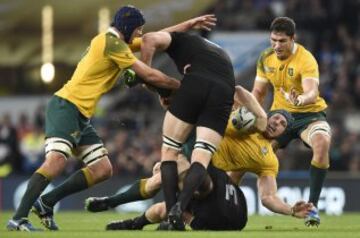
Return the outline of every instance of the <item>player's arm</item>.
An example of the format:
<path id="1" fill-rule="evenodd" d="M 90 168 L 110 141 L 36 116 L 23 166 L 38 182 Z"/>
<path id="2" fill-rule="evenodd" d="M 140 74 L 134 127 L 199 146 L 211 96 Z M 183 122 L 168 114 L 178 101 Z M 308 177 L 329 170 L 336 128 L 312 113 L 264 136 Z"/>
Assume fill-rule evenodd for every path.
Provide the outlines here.
<path id="1" fill-rule="evenodd" d="M 308 54 L 300 68 L 301 82 L 302 90 L 303 92 L 299 95 L 293 88 L 290 92 L 288 96 L 290 102 L 294 105 L 298 106 L 302 106 L 312 104 L 314 104 L 319 94 L 319 74 L 318 65 L 314 57 L 310 54 Z"/>
<path id="2" fill-rule="evenodd" d="M 302 106 L 315 103 L 317 98 L 319 94 L 318 86 L 319 82 L 318 79 L 314 78 L 306 78 L 302 80 L 302 83 L 303 93 L 299 95 L 297 95 L 293 92 L 291 92 L 290 96 L 290 100 L 292 101 L 294 105 L 301 106 Z"/>
<path id="3" fill-rule="evenodd" d="M 252 93 L 260 104 L 262 106 L 264 105 L 264 101 L 267 94 L 268 88 L 269 83 L 267 81 L 259 79 L 255 79 L 254 85 L 253 86 Z"/>
<path id="4" fill-rule="evenodd" d="M 256 116 L 256 120 L 255 127 L 260 131 L 264 131 L 266 130 L 267 122 L 267 115 L 266 113 L 257 100 L 253 94 L 252 94 L 247 90 L 241 86 L 237 85 L 235 88 L 234 103 L 234 107 L 236 108 L 240 106 L 244 106 Z"/>
<path id="5" fill-rule="evenodd" d="M 208 31 L 212 31 L 211 30 L 216 24 L 217 19 L 214 14 L 207 14 L 209 15 L 205 15 L 198 17 L 193 18 L 176 25 L 165 28 L 160 31 L 169 32 L 185 32 L 190 30 L 193 29 L 197 30 L 200 29 Z"/>
<path id="6" fill-rule="evenodd" d="M 167 32 L 151 32 L 146 34 L 142 36 L 141 55 L 141 59 L 145 64 L 150 65 L 151 65 L 153 56 L 157 50 L 164 50 L 168 48 L 171 42 L 171 37 L 169 33 Z"/>
<path id="7" fill-rule="evenodd" d="M 140 60 L 136 60 L 134 64 L 130 67 L 139 77 L 143 79 L 144 82 L 157 87 L 162 88 L 172 89 L 176 89 L 180 87 L 180 82 L 174 78 L 170 77 L 166 75 L 160 71 L 152 68 L 147 65 L 141 61 Z"/>
<path id="8" fill-rule="evenodd" d="M 262 204 L 271 211 L 277 213 L 285 215 L 290 215 L 299 218 L 305 218 L 310 211 L 313 206 L 311 203 L 306 203 L 302 201 L 296 203 L 293 207 L 286 203 L 277 196 L 277 186 L 276 179 L 274 176 L 267 175 L 259 177 L 257 182 L 259 194 Z"/>

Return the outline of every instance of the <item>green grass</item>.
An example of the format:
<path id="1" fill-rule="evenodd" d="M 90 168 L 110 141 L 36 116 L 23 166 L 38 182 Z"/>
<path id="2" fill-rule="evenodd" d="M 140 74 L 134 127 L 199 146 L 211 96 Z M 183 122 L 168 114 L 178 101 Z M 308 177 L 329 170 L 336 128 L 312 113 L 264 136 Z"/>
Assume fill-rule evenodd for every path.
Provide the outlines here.
<path id="1" fill-rule="evenodd" d="M 112 237 L 121 238 L 131 237 L 136 238 L 169 238 L 185 237 L 198 238 L 202 237 L 211 238 L 248 237 L 260 238 L 267 237 L 274 237 L 278 238 L 285 237 L 314 237 L 318 238 L 325 237 L 340 237 L 344 238 L 353 237 L 360 237 L 360 213 L 350 213 L 340 216 L 326 216 L 322 214 L 321 219 L 322 225 L 318 228 L 309 228 L 304 226 L 303 220 L 282 216 L 250 216 L 246 227 L 239 235 L 239 232 L 193 232 L 189 231 L 185 232 L 164 232 L 154 231 L 155 225 L 147 226 L 145 231 L 124 231 L 112 232 L 104 231 L 104 226 L 108 221 L 132 217 L 136 214 L 118 214 L 114 212 L 109 212 L 93 214 L 82 212 L 61 212 L 56 215 L 56 220 L 62 231 L 54 232 L 47 231 L 29 234 L 20 232 L 8 232 L 5 227 L 8 219 L 11 217 L 12 213 L 8 212 L 0 212 L 0 238 L 43 237 L 49 238 L 56 237 L 67 238 L 78 237 L 93 238 L 97 237 L 102 238 Z M 41 227 L 36 217 L 31 214 L 30 219 L 36 227 Z"/>

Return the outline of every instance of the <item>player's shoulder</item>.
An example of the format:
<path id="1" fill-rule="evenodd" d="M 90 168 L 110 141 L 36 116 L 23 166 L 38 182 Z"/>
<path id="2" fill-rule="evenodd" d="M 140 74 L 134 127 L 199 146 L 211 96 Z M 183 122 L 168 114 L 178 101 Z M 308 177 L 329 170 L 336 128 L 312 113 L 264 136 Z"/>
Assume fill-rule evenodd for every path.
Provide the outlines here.
<path id="1" fill-rule="evenodd" d="M 264 70 L 264 66 L 266 61 L 269 57 L 274 56 L 274 49 L 270 47 L 268 48 L 267 48 L 261 52 L 257 62 L 258 67 L 263 68 Z"/>
<path id="2" fill-rule="evenodd" d="M 311 51 L 306 48 L 302 45 L 297 43 L 298 51 L 298 53 L 301 57 L 301 59 L 306 61 L 311 60 L 315 60 L 315 58 L 311 52 Z"/>
<path id="3" fill-rule="evenodd" d="M 121 39 L 117 37 L 114 33 L 110 32 L 106 32 L 108 33 L 104 33 L 105 41 L 105 53 L 111 52 L 118 53 L 131 50 L 130 49 L 129 46 Z"/>
<path id="4" fill-rule="evenodd" d="M 274 49 L 272 47 L 268 47 L 270 48 L 267 48 L 260 53 L 259 60 L 262 61 L 263 61 L 269 57 L 272 57 L 270 56 L 274 55 Z"/>

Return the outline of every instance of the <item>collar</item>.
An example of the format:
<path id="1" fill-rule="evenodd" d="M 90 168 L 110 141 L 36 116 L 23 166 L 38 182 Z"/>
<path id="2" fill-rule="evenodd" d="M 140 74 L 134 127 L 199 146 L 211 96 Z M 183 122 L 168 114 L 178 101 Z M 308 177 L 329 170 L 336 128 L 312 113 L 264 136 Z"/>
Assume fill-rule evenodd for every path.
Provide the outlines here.
<path id="1" fill-rule="evenodd" d="M 113 27 L 109 27 L 107 31 L 108 32 L 114 35 L 118 38 L 120 38 L 120 35 L 117 30 Z"/>
<path id="2" fill-rule="evenodd" d="M 292 50 L 292 54 L 295 54 L 298 48 L 298 44 L 294 42 L 293 49 Z"/>

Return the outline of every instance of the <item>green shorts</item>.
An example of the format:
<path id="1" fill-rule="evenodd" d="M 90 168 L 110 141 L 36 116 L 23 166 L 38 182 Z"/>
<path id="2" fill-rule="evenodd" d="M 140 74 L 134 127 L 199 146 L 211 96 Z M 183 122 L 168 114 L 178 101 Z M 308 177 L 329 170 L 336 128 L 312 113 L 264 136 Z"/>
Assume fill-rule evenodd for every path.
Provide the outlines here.
<path id="1" fill-rule="evenodd" d="M 89 119 L 82 115 L 75 105 L 68 101 L 55 95 L 50 99 L 46 109 L 45 122 L 45 132 L 46 138 L 54 137 L 58 137 L 70 141 L 75 147 L 77 146 L 97 144 L 103 144 L 100 138 L 97 134 L 95 129 L 90 123 L 90 119 Z"/>
<path id="2" fill-rule="evenodd" d="M 325 111 L 320 111 L 322 112 L 306 113 L 291 113 L 294 118 L 294 121 L 291 127 L 287 129 L 285 133 L 276 139 L 276 140 L 279 144 L 279 148 L 283 148 L 287 146 L 289 142 L 293 140 L 294 139 L 300 138 L 301 133 L 308 127 L 308 125 L 316 121 L 326 121 L 326 115 Z"/>

